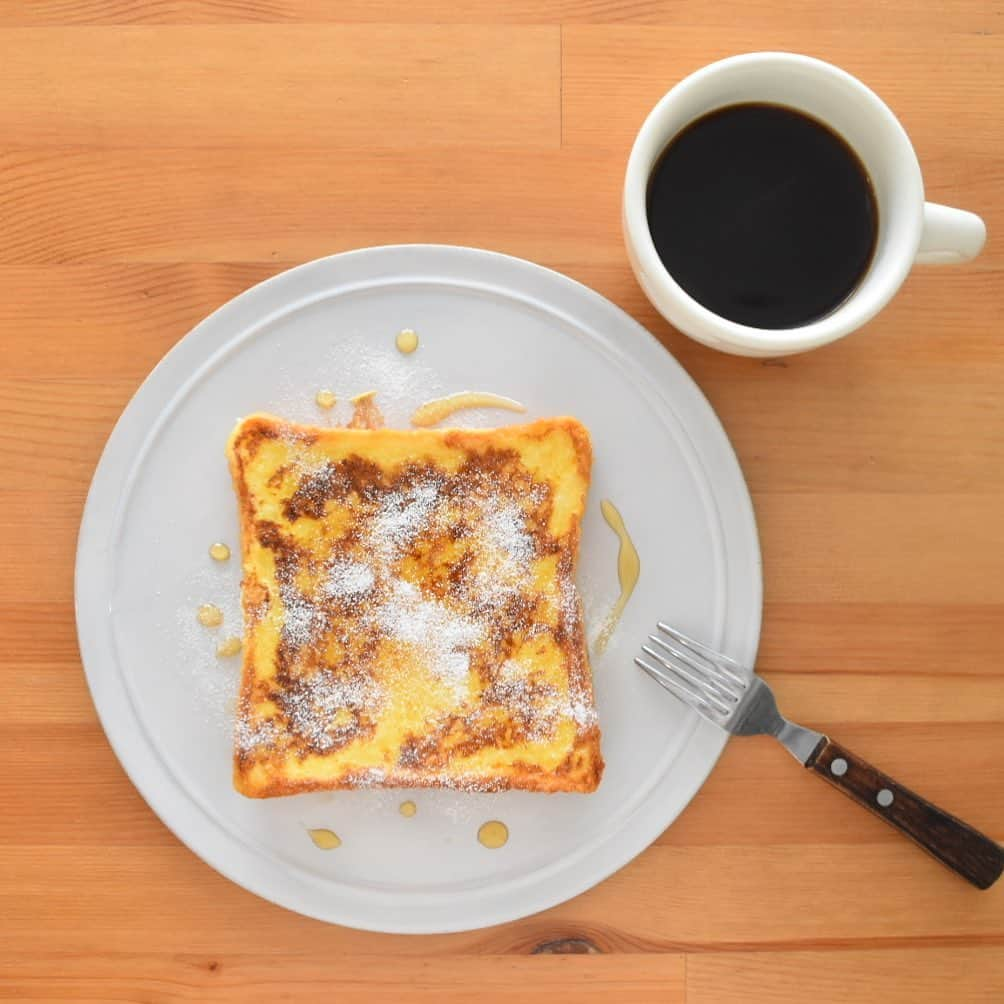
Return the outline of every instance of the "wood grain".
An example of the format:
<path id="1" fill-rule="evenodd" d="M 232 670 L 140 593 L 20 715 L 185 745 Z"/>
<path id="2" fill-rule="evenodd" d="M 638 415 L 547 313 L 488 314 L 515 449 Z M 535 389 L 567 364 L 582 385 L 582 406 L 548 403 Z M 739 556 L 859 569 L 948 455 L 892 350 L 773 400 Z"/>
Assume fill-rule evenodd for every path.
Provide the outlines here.
<path id="1" fill-rule="evenodd" d="M 723 0 L 714 4 L 682 3 L 678 0 L 509 0 L 505 4 L 490 0 L 470 0 L 463 4 L 442 0 L 416 0 L 405 5 L 396 0 L 342 0 L 336 6 L 325 0 L 146 0 L 35 0 L 28 4 L 10 3 L 0 7 L 0 25 L 197 24 L 257 22 L 374 22 L 411 23 L 459 21 L 469 23 L 600 23 L 689 24 L 717 28 L 734 27 L 738 19 L 751 13 L 744 0 Z M 799 25 L 806 39 L 812 31 L 835 29 L 889 27 L 909 17 L 910 29 L 924 31 L 982 31 L 1000 24 L 1000 11 L 983 0 L 955 0 L 950 9 L 931 10 L 910 0 L 886 0 L 880 5 L 863 5 L 856 0 L 834 0 L 830 3 L 806 5 L 798 10 Z M 750 20 L 764 29 L 791 25 L 792 7 L 777 0 L 762 0 Z"/>
<path id="2" fill-rule="evenodd" d="M 458 136 L 470 146 L 557 146 L 559 141 L 559 28 L 552 26 L 245 25 L 47 29 L 9 31 L 0 73 L 0 89 L 18 94 L 18 101 L 0 104 L 0 127 L 10 143 L 35 147 L 104 146 L 113 136 L 115 144 L 142 148 L 271 145 L 407 148 L 455 143 Z"/>
<path id="3" fill-rule="evenodd" d="M 561 955 L 541 956 L 488 955 L 475 958 L 400 959 L 366 956 L 336 961 L 295 955 L 280 964 L 245 953 L 212 954 L 174 958 L 159 954 L 120 954 L 95 957 L 84 966 L 78 957 L 54 957 L 45 961 L 61 970 L 60 991 L 66 998 L 128 999 L 140 988 L 148 992 L 170 993 L 170 999 L 194 1001 L 273 1002 L 279 985 L 291 1000 L 333 999 L 344 1001 L 365 1000 L 374 1004 L 397 1004 L 402 998 L 402 986 L 408 986 L 407 1000 L 427 1004 L 468 1004 L 475 985 L 479 1002 L 511 1002 L 514 988 L 531 982 L 538 994 L 592 1004 L 627 998 L 639 1004 L 684 1004 L 684 956 L 677 954 L 594 956 Z M 50 991 L 43 981 L 24 979 L 10 985 L 21 1000 L 48 998 Z"/>
<path id="4" fill-rule="evenodd" d="M 153 364 L 201 317 L 248 286 L 309 258 L 365 244 L 431 240 L 484 246 L 540 261 L 596 288 L 650 328 L 700 383 L 729 431 L 755 497 L 765 562 L 765 614 L 760 663 L 788 711 L 999 840 L 1004 837 L 1004 688 L 1000 685 L 1004 587 L 1004 262 L 1003 5 L 993 0 L 790 3 L 693 0 L 412 0 L 41 0 L 0 4 L 0 644 L 4 723 L 0 746 L 0 998 L 18 1000 L 306 1000 L 748 1002 L 995 1002 L 1004 999 L 1004 899 L 1000 888 L 977 894 L 764 741 L 733 742 L 687 812 L 638 859 L 589 893 L 538 916 L 487 931 L 421 938 L 383 936 L 325 926 L 262 902 L 211 871 L 166 830 L 128 781 L 102 733 L 80 669 L 74 630 L 72 575 L 77 528 L 91 472 L 120 410 Z M 991 232 L 986 252 L 968 268 L 916 270 L 892 305 L 859 334 L 809 355 L 768 362 L 720 356 L 677 334 L 646 302 L 623 259 L 618 198 L 630 139 L 653 102 L 684 73 L 722 55 L 760 48 L 788 48 L 829 58 L 858 74 L 889 102 L 915 140 L 930 198 L 980 211 Z"/>
<path id="5" fill-rule="evenodd" d="M 779 1000 L 824 1000 L 834 1004 L 858 1004 L 862 1001 L 879 999 L 890 1004 L 942 1004 L 950 1000 L 990 1004 L 998 1000 L 1004 981 L 1004 954 L 993 948 L 912 949 L 908 950 L 819 952 L 708 953 L 688 957 L 687 980 L 687 1000 L 693 1004 L 771 1004 Z"/>

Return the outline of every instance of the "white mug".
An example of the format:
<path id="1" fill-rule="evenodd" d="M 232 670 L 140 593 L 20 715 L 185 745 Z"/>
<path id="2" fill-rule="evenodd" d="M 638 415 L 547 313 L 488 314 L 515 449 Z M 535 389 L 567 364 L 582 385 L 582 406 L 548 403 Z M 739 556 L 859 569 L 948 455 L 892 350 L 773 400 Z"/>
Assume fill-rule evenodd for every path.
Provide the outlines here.
<path id="1" fill-rule="evenodd" d="M 982 219 L 971 213 L 924 201 L 923 183 L 917 156 L 903 127 L 879 97 L 856 78 L 828 63 L 805 56 L 778 52 L 759 52 L 727 58 L 698 70 L 671 89 L 650 112 L 636 138 L 628 162 L 623 193 L 623 227 L 628 256 L 638 281 L 655 308 L 679 330 L 711 347 L 740 355 L 769 357 L 801 352 L 837 340 L 865 324 L 893 298 L 914 263 L 937 264 L 964 262 L 980 253 L 987 233 Z M 878 207 L 878 235 L 872 262 L 854 291 L 833 312 L 803 325 L 787 329 L 762 329 L 730 321 L 703 306 L 685 292 L 661 263 L 649 229 L 646 208 L 647 188 L 652 168 L 670 141 L 688 124 L 715 109 L 745 101 L 771 103 L 795 108 L 828 125 L 856 151 L 871 178 Z"/>

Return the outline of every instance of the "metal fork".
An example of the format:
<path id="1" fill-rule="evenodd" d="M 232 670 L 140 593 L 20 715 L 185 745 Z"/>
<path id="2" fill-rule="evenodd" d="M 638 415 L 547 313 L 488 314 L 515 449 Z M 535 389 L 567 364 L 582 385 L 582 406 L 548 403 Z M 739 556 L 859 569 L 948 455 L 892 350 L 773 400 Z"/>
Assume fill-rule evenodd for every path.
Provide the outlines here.
<path id="1" fill-rule="evenodd" d="M 1004 851 L 995 841 L 907 789 L 825 735 L 788 721 L 778 710 L 771 688 L 751 669 L 689 637 L 661 621 L 635 661 L 649 676 L 722 729 L 733 735 L 769 735 L 778 739 L 798 761 L 903 833 L 921 847 L 978 888 L 988 889 L 1004 871 Z"/>

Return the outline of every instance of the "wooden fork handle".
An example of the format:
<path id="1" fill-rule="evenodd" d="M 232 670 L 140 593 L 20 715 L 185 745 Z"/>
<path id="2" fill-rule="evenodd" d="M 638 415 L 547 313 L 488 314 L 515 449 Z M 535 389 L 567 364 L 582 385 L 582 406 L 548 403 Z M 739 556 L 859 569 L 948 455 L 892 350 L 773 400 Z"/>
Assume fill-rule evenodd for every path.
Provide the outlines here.
<path id="1" fill-rule="evenodd" d="M 806 762 L 807 766 L 845 794 L 899 830 L 921 847 L 978 888 L 987 890 L 1000 876 L 1004 867 L 1004 849 L 995 841 L 901 785 L 855 754 L 824 736 Z"/>

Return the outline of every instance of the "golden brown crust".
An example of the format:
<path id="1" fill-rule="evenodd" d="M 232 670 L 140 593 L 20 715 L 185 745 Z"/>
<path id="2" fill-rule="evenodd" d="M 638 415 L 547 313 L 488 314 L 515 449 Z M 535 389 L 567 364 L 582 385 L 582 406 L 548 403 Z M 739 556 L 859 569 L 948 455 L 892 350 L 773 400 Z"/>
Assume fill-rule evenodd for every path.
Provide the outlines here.
<path id="1" fill-rule="evenodd" d="M 442 789 L 451 787 L 478 793 L 494 793 L 517 790 L 548 794 L 563 792 L 588 794 L 596 790 L 602 778 L 604 764 L 600 747 L 600 730 L 594 726 L 576 744 L 576 770 L 566 766 L 546 773 L 533 765 L 517 765 L 510 776 L 500 775 L 492 777 L 476 776 L 461 779 L 461 783 L 452 785 L 418 771 L 391 770 L 377 783 L 364 774 L 347 774 L 335 781 L 308 779 L 292 781 L 281 775 L 271 776 L 264 784 L 245 784 L 247 775 L 235 765 L 234 786 L 239 793 L 251 798 L 268 798 L 328 790 L 354 790 L 372 788 Z"/>
<path id="2" fill-rule="evenodd" d="M 370 787 L 458 787 L 470 790 L 593 791 L 604 770 L 580 606 L 573 585 L 592 455 L 588 432 L 573 418 L 558 418 L 495 430 L 397 430 L 317 429 L 255 414 L 236 426 L 227 447 L 240 515 L 244 576 L 242 597 L 247 631 L 234 760 L 234 787 L 248 797 L 269 797 L 323 789 Z M 393 622 L 402 596 L 422 616 L 468 626 L 479 640 L 447 653 L 451 664 L 464 655 L 466 696 L 406 728 L 396 709 L 414 704 L 418 693 L 409 676 L 428 654 L 425 639 L 404 634 L 400 643 L 381 620 L 382 609 Z M 515 539 L 527 553 L 522 584 L 500 592 L 487 612 L 471 582 L 493 582 L 474 576 L 490 551 L 476 534 L 486 510 L 504 528 L 517 512 L 521 534 L 499 550 L 503 558 Z M 425 528 L 389 561 L 367 563 L 376 544 L 366 534 L 388 511 L 395 518 L 429 495 L 435 495 L 436 530 Z M 333 565 L 360 578 L 369 592 L 318 599 L 318 575 Z M 303 618 L 322 623 L 307 640 L 299 637 Z M 440 678 L 434 675 L 423 686 L 437 690 Z"/>

